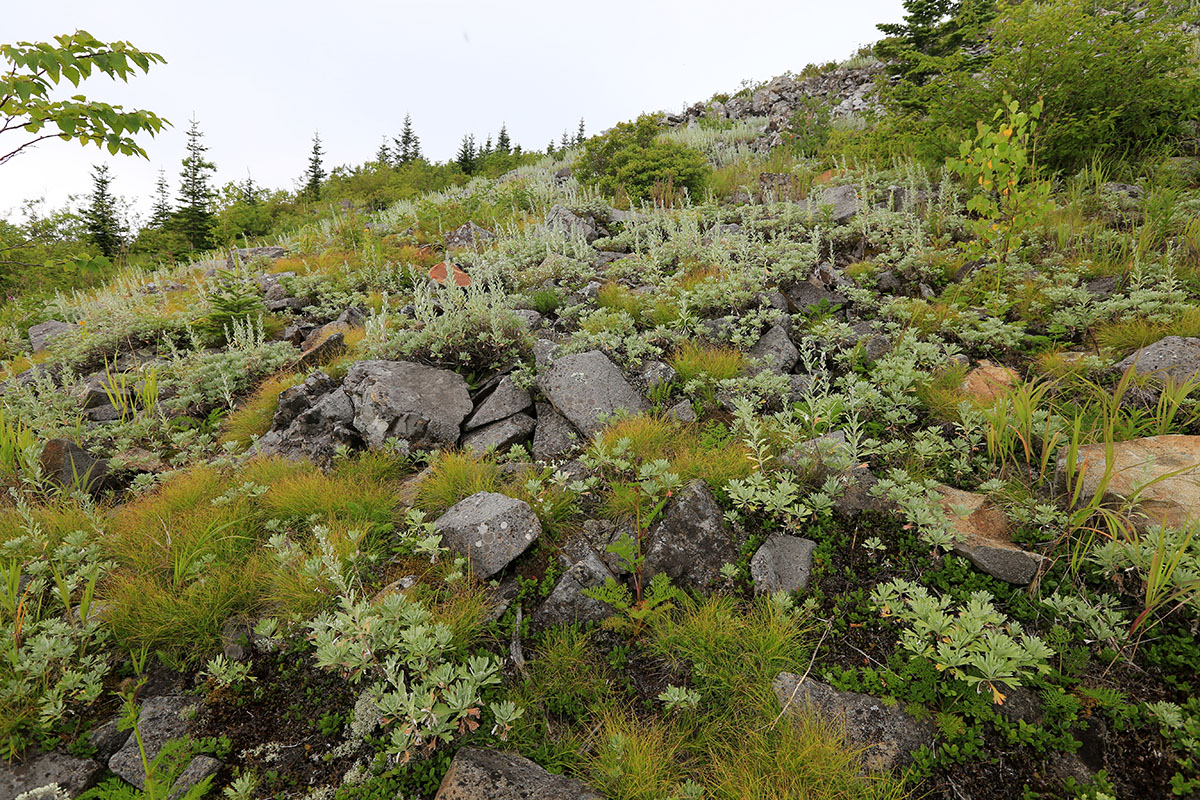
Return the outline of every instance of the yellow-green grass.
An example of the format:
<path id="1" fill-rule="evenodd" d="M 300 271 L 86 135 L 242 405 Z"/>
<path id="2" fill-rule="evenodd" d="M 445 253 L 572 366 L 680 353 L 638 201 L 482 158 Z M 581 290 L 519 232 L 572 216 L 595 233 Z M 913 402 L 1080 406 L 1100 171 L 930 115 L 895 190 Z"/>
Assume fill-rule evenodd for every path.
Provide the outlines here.
<path id="1" fill-rule="evenodd" d="M 679 380 L 685 383 L 696 378 L 703 378 L 711 382 L 737 377 L 742 374 L 746 366 L 746 359 L 743 353 L 731 347 L 699 343 L 689 341 L 680 346 L 670 361 L 672 367 L 676 370 Z"/>
<path id="2" fill-rule="evenodd" d="M 945 421 L 957 421 L 959 417 L 959 404 L 965 400 L 971 400 L 962 389 L 962 385 L 968 371 L 966 365 L 956 363 L 944 367 L 932 373 L 929 379 L 919 384 L 917 388 L 917 395 L 934 418 Z"/>
<path id="3" fill-rule="evenodd" d="M 236 442 L 242 447 L 247 447 L 255 437 L 261 436 L 269 431 L 275 414 L 278 408 L 278 398 L 283 391 L 303 381 L 304 376 L 286 371 L 270 376 L 261 383 L 254 393 L 244 400 L 237 409 L 227 416 L 222 427 L 222 434 L 221 438 L 223 442 Z"/>
<path id="4" fill-rule="evenodd" d="M 1138 349 L 1154 343 L 1168 336 L 1195 337 L 1200 335 L 1200 308 L 1188 308 L 1169 320 L 1152 320 L 1139 316 L 1120 320 L 1100 325 L 1093 329 L 1095 340 L 1103 347 L 1110 349 L 1117 355 L 1123 357 Z"/>

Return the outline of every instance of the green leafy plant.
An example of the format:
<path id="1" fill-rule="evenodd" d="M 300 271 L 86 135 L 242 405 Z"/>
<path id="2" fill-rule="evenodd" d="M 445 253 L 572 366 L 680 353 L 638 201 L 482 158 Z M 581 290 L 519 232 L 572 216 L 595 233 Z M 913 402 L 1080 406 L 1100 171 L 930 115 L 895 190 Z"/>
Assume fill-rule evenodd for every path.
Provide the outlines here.
<path id="1" fill-rule="evenodd" d="M 900 646 L 915 656 L 927 659 L 940 671 L 944 671 L 979 693 L 987 686 L 996 704 L 1002 704 L 1006 697 L 1000 687 L 1017 688 L 1034 675 L 1048 673 L 1053 651 L 1038 637 L 1024 633 L 1020 625 L 995 609 L 990 594 L 982 591 L 973 593 L 966 604 L 956 607 L 950 598 L 933 596 L 924 586 L 900 579 L 878 585 L 872 594 L 872 602 L 884 617 L 896 617 L 909 626 L 901 633 Z"/>

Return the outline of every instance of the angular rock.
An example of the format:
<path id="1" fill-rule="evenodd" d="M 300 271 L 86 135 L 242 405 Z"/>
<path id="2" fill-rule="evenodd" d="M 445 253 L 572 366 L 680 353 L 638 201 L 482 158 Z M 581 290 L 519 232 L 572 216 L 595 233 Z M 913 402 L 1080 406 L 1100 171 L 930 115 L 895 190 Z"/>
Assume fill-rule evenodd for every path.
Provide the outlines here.
<path id="1" fill-rule="evenodd" d="M 835 224 L 844 224 L 857 215 L 864 206 L 863 202 L 859 199 L 857 187 L 848 185 L 827 188 L 819 195 L 810 198 L 812 211 L 815 215 L 823 217 L 826 208 L 830 209 L 830 220 Z"/>
<path id="2" fill-rule="evenodd" d="M 30 327 L 28 333 L 32 352 L 38 352 L 44 350 L 53 340 L 66 333 L 76 329 L 75 325 L 57 320 L 50 320 Z"/>
<path id="3" fill-rule="evenodd" d="M 194 757 L 180 774 L 173 785 L 173 790 L 167 800 L 177 800 L 193 787 L 205 779 L 215 778 L 222 765 L 219 760 L 205 755 L 199 755 Z"/>
<path id="4" fill-rule="evenodd" d="M 537 417 L 532 450 L 533 457 L 540 461 L 551 461 L 569 453 L 582 443 L 583 439 L 567 419 L 560 414 L 548 403 L 536 403 Z"/>
<path id="5" fill-rule="evenodd" d="M 526 442 L 534 435 L 536 423 L 533 417 L 523 413 L 518 413 L 506 419 L 494 422 L 465 434 L 462 439 L 462 448 L 478 453 L 483 453 L 491 449 L 502 451 L 514 445 Z"/>
<path id="6" fill-rule="evenodd" d="M 90 758 L 82 758 L 59 752 L 48 752 L 29 755 L 22 761 L 0 761 L 0 797 L 15 798 L 24 793 L 56 784 L 71 797 L 75 797 L 94 786 L 104 772 L 103 765 Z"/>
<path id="7" fill-rule="evenodd" d="M 833 507 L 838 514 L 852 519 L 864 512 L 884 513 L 896 509 L 895 502 L 885 498 L 876 497 L 870 492 L 879 480 L 867 467 L 854 467 L 842 474 L 841 479 L 845 487 L 842 493 L 834 500 Z"/>
<path id="8" fill-rule="evenodd" d="M 773 325 L 767 331 L 748 352 L 751 357 L 764 362 L 769 369 L 777 373 L 784 374 L 790 373 L 799 359 L 799 352 L 784 329 L 779 325 Z"/>
<path id="9" fill-rule="evenodd" d="M 1122 371 L 1132 368 L 1138 377 L 1168 377 L 1177 382 L 1200 379 L 1200 338 L 1172 336 L 1168 336 L 1148 346 L 1141 348 L 1116 364 L 1115 368 Z"/>
<path id="10" fill-rule="evenodd" d="M 187 733 L 187 726 L 180 713 L 189 704 L 183 696 L 168 695 L 148 698 L 141 705 L 138 718 L 138 727 L 148 759 L 153 759 L 168 741 L 180 738 Z M 143 787 L 145 775 L 136 737 L 130 737 L 123 747 L 112 756 L 108 763 L 109 769 L 127 782 L 139 788 Z"/>
<path id="11" fill-rule="evenodd" d="M 812 565 L 812 554 L 817 546 L 816 542 L 796 536 L 775 535 L 768 538 L 760 547 L 751 560 L 750 569 L 756 593 L 768 594 L 780 591 L 789 592 L 806 589 L 809 582 Z"/>
<path id="12" fill-rule="evenodd" d="M 445 236 L 445 249 L 449 250 L 461 248 L 475 248 L 480 247 L 497 238 L 496 234 L 478 225 L 471 220 Z"/>
<path id="13" fill-rule="evenodd" d="M 1118 442 L 1113 445 L 1112 473 L 1104 490 L 1104 501 L 1118 505 L 1137 494 L 1137 508 L 1143 524 L 1180 528 L 1200 518 L 1200 436 L 1164 435 Z M 1076 470 L 1082 477 L 1078 503 L 1087 503 L 1095 496 L 1109 467 L 1104 444 L 1082 445 L 1078 452 Z M 1064 453 L 1056 464 L 1056 483 L 1065 491 L 1067 459 Z"/>
<path id="14" fill-rule="evenodd" d="M 917 720 L 897 706 L 887 706 L 880 699 L 864 694 L 840 691 L 822 682 L 785 672 L 779 674 L 771 685 L 784 710 L 794 714 L 807 710 L 820 716 L 832 724 L 844 724 L 847 743 L 854 748 L 863 748 L 864 772 L 880 772 L 907 764 L 915 750 L 933 744 L 935 729 L 931 723 Z"/>
<path id="15" fill-rule="evenodd" d="M 285 247 L 277 246 L 263 246 L 265 247 L 241 248 L 233 250 L 227 260 L 228 267 L 232 268 L 238 265 L 248 264 L 257 259 L 262 259 L 274 261 L 286 256 L 288 251 Z"/>
<path id="16" fill-rule="evenodd" d="M 593 792 L 580 781 L 549 773 L 533 762 L 515 753 L 488 750 L 472 747 L 462 747 L 457 752 L 439 787 L 435 800 L 604 800 L 602 796 Z"/>
<path id="17" fill-rule="evenodd" d="M 534 403 L 530 392 L 517 386 L 510 376 L 504 376 L 489 396 L 479 403 L 464 425 L 464 430 L 470 431 L 488 424 L 502 420 L 529 409 Z"/>
<path id="18" fill-rule="evenodd" d="M 648 534 L 643 573 L 646 582 L 660 572 L 667 574 L 678 588 L 705 589 L 721 581 L 720 570 L 724 564 L 737 562 L 737 552 L 732 535 L 724 529 L 722 512 L 703 480 L 695 480 L 676 493 Z"/>
<path id="19" fill-rule="evenodd" d="M 953 548 L 954 553 L 967 559 L 982 571 L 1001 580 L 1018 585 L 1028 585 L 1036 575 L 1044 560 L 1042 556 L 1024 550 L 1011 543 L 1011 527 L 1003 512 L 984 495 L 959 490 L 946 486 L 939 486 L 938 490 L 943 496 L 940 504 L 958 539 Z"/>
<path id="20" fill-rule="evenodd" d="M 795 312 L 804 312 L 814 307 L 826 306 L 839 306 L 847 304 L 847 298 L 838 293 L 832 292 L 813 281 L 801 281 L 787 287 L 784 293 Z"/>
<path id="21" fill-rule="evenodd" d="M 542 605 L 534 612 L 531 623 L 535 631 L 563 623 L 600 621 L 611 615 L 613 609 L 605 603 L 583 594 L 585 589 L 601 586 L 610 578 L 614 577 L 602 560 L 588 546 L 583 557 L 566 571 Z"/>
<path id="22" fill-rule="evenodd" d="M 559 356 L 560 345 L 551 339 L 539 338 L 534 341 L 533 348 L 532 347 L 536 366 L 540 369 L 547 367 Z"/>
<path id="23" fill-rule="evenodd" d="M 281 392 L 271 430 L 258 439 L 256 450 L 264 455 L 279 455 L 293 459 L 307 459 L 323 466 L 331 462 L 339 445 L 358 447 L 362 440 L 354 424 L 355 409 L 350 397 L 335 381 L 322 372 L 317 372 L 307 378 L 302 384 Z"/>
<path id="24" fill-rule="evenodd" d="M 619 369 L 599 350 L 567 355 L 554 361 L 538 378 L 538 387 L 556 409 L 586 436 L 591 437 L 603 430 L 605 421 L 620 413 L 634 414 L 647 410 L 648 406 L 644 398 L 631 387 Z"/>
<path id="25" fill-rule="evenodd" d="M 664 362 L 655 360 L 647 363 L 643 366 L 640 375 L 643 385 L 648 389 L 665 384 L 669 384 L 675 381 L 677 377 L 676 369 Z"/>
<path id="26" fill-rule="evenodd" d="M 354 425 L 369 447 L 378 448 L 389 438 L 396 437 L 418 447 L 432 447 L 457 444 L 460 436 L 460 425 L 473 408 L 465 379 L 453 372 L 404 361 L 362 361 L 354 364 L 349 371 L 343 385 L 354 406 Z"/>
<path id="27" fill-rule="evenodd" d="M 696 416 L 694 408 L 690 400 L 681 400 L 666 411 L 666 416 L 680 423 L 685 424 L 691 423 L 696 421 Z"/>
<path id="28" fill-rule="evenodd" d="M 127 742 L 133 731 L 128 730 L 121 730 L 119 726 L 119 717 L 115 717 L 93 729 L 88 734 L 88 742 L 96 749 L 95 758 L 101 762 L 105 762 Z"/>
<path id="29" fill-rule="evenodd" d="M 589 244 L 604 235 L 593 220 L 577 215 L 561 205 L 554 205 L 545 217 L 545 224 L 548 231 L 560 233 L 570 238 L 581 236 Z"/>
<path id="30" fill-rule="evenodd" d="M 292 364 L 293 369 L 297 369 L 326 363 L 345 352 L 347 348 L 343 333 L 339 331 L 331 334 L 304 351 Z"/>
<path id="31" fill-rule="evenodd" d="M 1015 386 L 1019 380 L 1019 376 L 1013 369 L 1000 365 L 996 365 L 985 360 L 979 362 L 978 366 L 967 374 L 961 386 L 961 391 L 978 403 L 989 404 Z"/>
<path id="32" fill-rule="evenodd" d="M 51 439 L 46 443 L 40 457 L 41 472 L 60 487 L 71 488 L 78 487 L 93 494 L 99 493 L 108 487 L 108 463 L 106 459 L 97 458 L 73 442 L 65 439 Z"/>
<path id="33" fill-rule="evenodd" d="M 458 553 L 467 557 L 475 574 L 482 579 L 487 579 L 501 570 L 530 546 L 541 535 L 541 524 L 526 502 L 497 493 L 480 492 L 457 503 L 434 522 L 435 529 L 442 535 L 445 544 Z"/>

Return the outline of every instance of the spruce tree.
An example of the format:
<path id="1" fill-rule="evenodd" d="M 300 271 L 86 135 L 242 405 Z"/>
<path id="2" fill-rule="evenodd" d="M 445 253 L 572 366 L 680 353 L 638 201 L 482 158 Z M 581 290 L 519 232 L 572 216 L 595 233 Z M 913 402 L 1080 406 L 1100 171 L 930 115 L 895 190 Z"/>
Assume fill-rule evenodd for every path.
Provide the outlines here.
<path id="1" fill-rule="evenodd" d="M 308 168 L 305 173 L 306 183 L 302 193 L 311 200 L 316 201 L 320 200 L 321 194 L 321 186 L 327 175 L 323 167 L 321 141 L 318 133 L 314 133 L 313 142 Z"/>
<path id="2" fill-rule="evenodd" d="M 491 135 L 489 134 L 482 149 L 478 152 L 480 156 L 485 156 L 491 154 L 493 150 L 493 146 L 492 139 Z"/>
<path id="3" fill-rule="evenodd" d="M 572 141 L 571 137 L 568 131 L 564 130 L 561 137 L 560 142 L 560 150 L 564 150 L 568 149 L 571 145 Z"/>
<path id="4" fill-rule="evenodd" d="M 585 132 L 585 123 L 582 116 L 579 121 L 579 122 L 575 139 L 575 145 L 582 145 L 586 139 Z"/>
<path id="5" fill-rule="evenodd" d="M 554 155 L 556 152 L 555 143 L 552 138 L 546 148 L 546 153 L 549 155 Z"/>
<path id="6" fill-rule="evenodd" d="M 202 142 L 203 134 L 199 129 L 197 120 L 192 119 L 188 134 L 187 155 L 183 160 L 182 179 L 177 211 L 174 216 L 175 226 L 195 251 L 211 248 L 214 223 L 212 204 L 214 193 L 210 183 L 211 176 L 215 171 L 215 165 L 205 159 L 204 155 L 208 149 Z"/>
<path id="7" fill-rule="evenodd" d="M 391 165 L 391 158 L 392 154 L 387 143 L 387 137 L 385 136 L 375 157 L 375 163 L 381 167 L 387 167 Z"/>
<path id="8" fill-rule="evenodd" d="M 419 139 L 414 132 L 410 114 L 406 114 L 400 136 L 395 139 L 395 152 L 397 164 L 403 165 L 421 158 Z"/>
<path id="9" fill-rule="evenodd" d="M 503 123 L 498 135 L 496 145 L 496 151 L 505 154 L 511 153 L 511 143 L 509 135 L 506 128 L 506 124 Z"/>
<path id="10" fill-rule="evenodd" d="M 474 136 L 473 134 L 464 135 L 460 144 L 460 148 L 456 156 L 455 161 L 465 174 L 470 175 L 474 170 L 477 154 Z"/>
<path id="11" fill-rule="evenodd" d="M 93 166 L 92 178 L 93 188 L 90 203 L 83 213 L 88 239 L 108 258 L 113 258 L 121 251 L 123 242 L 122 227 L 118 219 L 115 201 L 109 190 L 111 179 L 107 165 Z"/>
<path id="12" fill-rule="evenodd" d="M 151 210 L 150 227 L 161 229 L 170 221 L 173 211 L 169 194 L 169 187 L 165 174 L 165 170 L 160 169 L 156 185 L 156 191 L 154 203 Z"/>

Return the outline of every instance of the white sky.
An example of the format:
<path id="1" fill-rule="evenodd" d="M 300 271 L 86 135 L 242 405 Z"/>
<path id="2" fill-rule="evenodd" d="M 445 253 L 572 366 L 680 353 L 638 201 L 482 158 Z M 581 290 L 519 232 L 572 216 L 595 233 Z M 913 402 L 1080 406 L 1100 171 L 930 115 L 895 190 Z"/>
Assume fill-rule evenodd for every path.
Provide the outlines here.
<path id="1" fill-rule="evenodd" d="M 176 191 L 188 120 L 195 114 L 218 170 L 216 185 L 250 176 L 268 188 L 293 188 L 307 161 L 314 130 L 321 131 L 327 168 L 372 159 L 384 134 L 396 136 L 408 111 L 427 157 L 438 161 L 452 157 L 463 134 L 474 131 L 479 144 L 504 121 L 514 142 L 538 150 L 585 118 L 589 135 L 646 111 L 677 109 L 722 91 L 735 91 L 743 79 L 762 80 L 808 64 L 848 58 L 859 46 L 879 39 L 875 23 L 902 19 L 902 0 L 853 0 L 838 4 L 808 0 L 557 0 L 423 2 L 210 0 L 204 3 L 158 0 L 58 0 L 32 3 L 3 0 L 0 42 L 48 41 L 55 35 L 84 28 L 102 41 L 125 40 L 168 59 L 127 84 L 94 78 L 81 86 L 89 98 L 157 112 L 175 125 L 157 138 L 140 137 L 150 161 L 56 140 L 45 142 L 0 167 L 0 215 L 14 216 L 21 200 L 44 196 L 51 207 L 65 204 L 69 195 L 90 192 L 90 165 L 107 161 L 115 178 L 112 189 L 145 213 L 160 167 Z M 68 83 L 63 97 L 76 93 Z"/>

